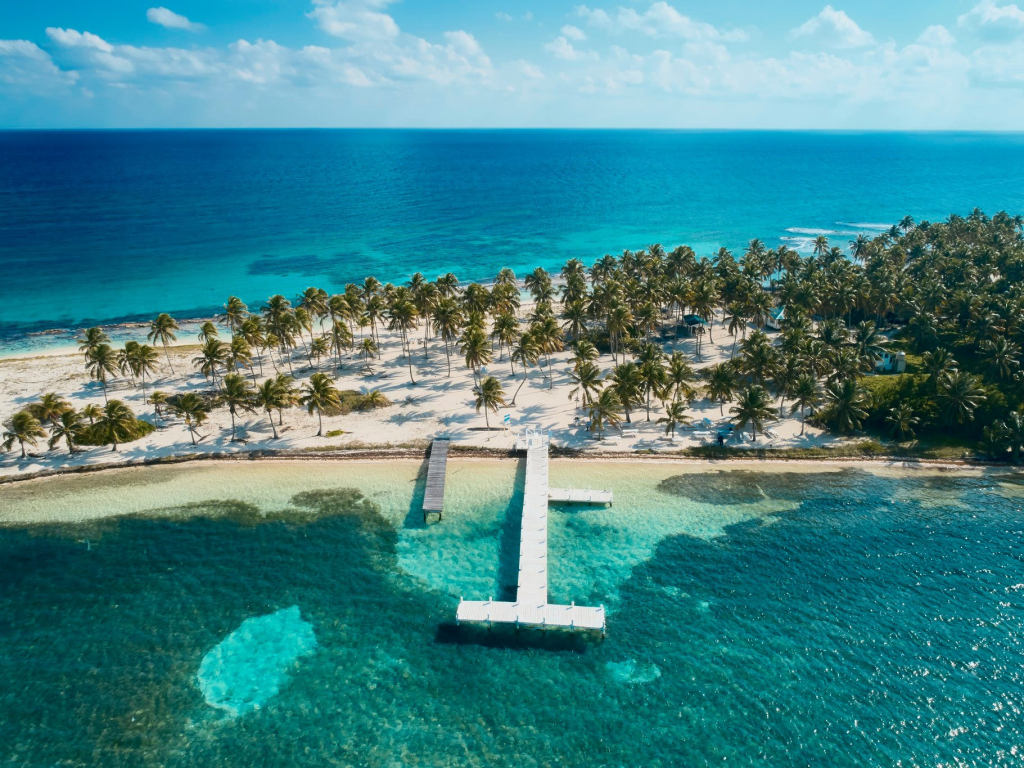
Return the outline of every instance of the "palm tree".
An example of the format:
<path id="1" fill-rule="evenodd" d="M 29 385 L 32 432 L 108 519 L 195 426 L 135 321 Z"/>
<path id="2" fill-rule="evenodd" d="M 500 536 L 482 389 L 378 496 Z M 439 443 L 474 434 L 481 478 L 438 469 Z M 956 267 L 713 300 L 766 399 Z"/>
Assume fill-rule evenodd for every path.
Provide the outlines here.
<path id="1" fill-rule="evenodd" d="M 107 402 L 100 417 L 95 424 L 103 436 L 112 443 L 112 451 L 117 451 L 118 443 L 129 441 L 135 437 L 136 419 L 133 412 L 123 401 L 115 399 Z"/>
<path id="2" fill-rule="evenodd" d="M 659 348 L 659 355 L 642 361 L 639 366 L 639 372 L 646 403 L 646 421 L 650 421 L 650 412 L 652 395 L 668 386 L 668 378 L 666 370 L 661 363 Z"/>
<path id="3" fill-rule="evenodd" d="M 938 383 L 938 397 L 943 406 L 950 426 L 955 421 L 961 424 L 972 419 L 975 410 L 986 398 L 984 393 L 976 378 L 964 371 L 954 370 L 943 374 Z"/>
<path id="4" fill-rule="evenodd" d="M 158 354 L 154 348 L 147 344 L 142 344 L 134 347 L 128 355 L 128 362 L 134 375 L 138 377 L 142 388 L 144 400 L 146 400 L 146 375 L 155 373 L 157 369 L 156 362 L 157 364 Z"/>
<path id="5" fill-rule="evenodd" d="M 197 444 L 195 436 L 197 428 L 203 424 L 208 416 L 208 407 L 204 399 L 196 393 L 188 392 L 179 396 L 173 406 L 175 411 L 185 422 L 191 438 L 193 446 Z"/>
<path id="6" fill-rule="evenodd" d="M 484 331 L 479 328 L 471 326 L 468 327 L 460 340 L 460 351 L 464 355 L 466 366 L 472 369 L 475 381 L 479 381 L 479 372 L 481 367 L 491 362 L 492 357 L 491 349 Z"/>
<path id="7" fill-rule="evenodd" d="M 280 372 L 275 378 L 274 381 L 279 393 L 279 404 L 277 408 L 279 416 L 278 426 L 283 425 L 283 409 L 292 407 L 296 404 L 301 393 L 301 390 L 295 386 L 295 379 L 291 376 Z"/>
<path id="8" fill-rule="evenodd" d="M 21 452 L 21 459 L 27 458 L 26 444 L 35 446 L 38 439 L 46 436 L 46 432 L 43 428 L 38 419 L 26 410 L 15 413 L 3 434 L 3 449 L 8 452 L 16 441 L 20 444 Z"/>
<path id="9" fill-rule="evenodd" d="M 825 398 L 828 404 L 828 415 L 836 424 L 840 432 L 845 433 L 860 429 L 863 420 L 867 418 L 867 395 L 864 389 L 854 377 L 840 381 L 835 381 L 827 385 L 825 392 Z"/>
<path id="10" fill-rule="evenodd" d="M 958 363 L 947 349 L 941 347 L 934 350 L 928 351 L 922 355 L 921 370 L 929 376 L 932 391 L 937 393 L 939 380 L 947 373 L 957 369 Z"/>
<path id="11" fill-rule="evenodd" d="M 621 403 L 615 389 L 610 387 L 603 390 L 594 402 L 589 406 L 590 429 L 597 432 L 598 439 L 602 439 L 604 427 L 606 423 L 611 426 L 616 426 L 620 424 L 621 420 L 618 413 L 621 407 Z"/>
<path id="12" fill-rule="evenodd" d="M 363 359 L 365 368 L 368 372 L 372 372 L 372 368 L 369 361 L 373 358 L 377 351 L 377 345 L 371 335 L 361 340 L 359 347 L 359 352 Z"/>
<path id="13" fill-rule="evenodd" d="M 548 358 L 549 376 L 549 389 L 553 389 L 553 375 L 551 359 L 552 353 L 561 351 L 563 347 L 560 328 L 553 317 L 547 317 L 531 326 L 530 332 L 539 348 Z"/>
<path id="14" fill-rule="evenodd" d="M 991 379 L 998 381 L 1011 378 L 1020 366 L 1019 357 L 1020 347 L 1003 336 L 984 341 L 979 345 L 985 354 L 988 371 Z"/>
<path id="15" fill-rule="evenodd" d="M 330 348 L 327 338 L 323 337 L 318 337 L 311 343 L 310 348 L 311 356 L 315 359 L 317 368 L 319 367 L 320 359 L 329 354 Z M 376 343 L 374 347 L 376 351 Z M 372 341 L 372 334 L 370 338 Z"/>
<path id="16" fill-rule="evenodd" d="M 1010 413 L 1005 421 L 998 422 L 1003 439 L 1009 446 L 1012 452 L 1014 465 L 1020 464 L 1020 455 L 1022 446 L 1024 446 L 1024 414 L 1020 411 L 1015 411 Z"/>
<path id="17" fill-rule="evenodd" d="M 391 404 L 387 397 L 378 389 L 373 389 L 361 397 L 360 409 L 365 410 L 370 410 L 385 407 Z"/>
<path id="18" fill-rule="evenodd" d="M 741 430 L 750 424 L 752 432 L 752 439 L 755 443 L 758 431 L 763 432 L 765 422 L 777 415 L 776 409 L 772 405 L 772 398 L 765 387 L 759 384 L 752 384 L 741 392 L 736 405 L 731 409 L 731 413 L 736 416 L 736 426 Z"/>
<path id="19" fill-rule="evenodd" d="M 306 407 L 309 414 L 312 415 L 313 411 L 317 411 L 319 427 L 317 437 L 322 436 L 322 413 L 324 408 L 336 408 L 340 406 L 340 392 L 334 385 L 334 380 L 324 372 L 313 373 L 308 383 L 303 387 L 303 393 L 299 400 L 300 404 Z"/>
<path id="20" fill-rule="evenodd" d="M 75 442 L 84 427 L 81 415 L 70 409 L 61 413 L 56 419 L 51 422 L 49 446 L 51 450 L 62 440 L 66 442 L 69 454 L 76 453 Z"/>
<path id="21" fill-rule="evenodd" d="M 791 408 L 791 415 L 799 410 L 801 419 L 801 429 L 800 436 L 804 435 L 806 422 L 805 415 L 805 409 L 809 408 L 813 410 L 821 401 L 821 395 L 818 383 L 813 373 L 805 373 L 798 377 L 793 386 L 791 393 L 793 400 Z"/>
<path id="22" fill-rule="evenodd" d="M 253 397 L 253 404 L 257 407 L 266 411 L 269 420 L 271 424 L 274 439 L 278 438 L 276 427 L 272 417 L 272 413 L 274 409 L 279 409 L 284 407 L 284 398 L 279 385 L 276 379 L 268 379 L 256 388 Z"/>
<path id="23" fill-rule="evenodd" d="M 666 416 L 658 419 L 656 423 L 662 423 L 666 424 L 666 429 L 665 434 L 674 436 L 678 426 L 690 424 L 692 420 L 686 413 L 686 403 L 678 400 L 670 403 L 666 409 Z"/>
<path id="24" fill-rule="evenodd" d="M 218 383 L 217 368 L 227 364 L 229 348 L 222 342 L 211 338 L 204 345 L 200 351 L 200 355 L 191 361 L 206 378 L 212 377 L 215 387 Z"/>
<path id="25" fill-rule="evenodd" d="M 507 405 L 504 397 L 505 393 L 500 382 L 494 376 L 487 376 L 476 389 L 475 394 L 476 409 L 478 413 L 483 409 L 485 416 L 485 424 L 489 430 L 488 410 L 497 413 L 498 409 Z"/>
<path id="26" fill-rule="evenodd" d="M 110 343 L 110 337 L 99 327 L 92 327 L 85 330 L 82 337 L 75 340 L 80 344 L 79 349 L 84 355 L 88 361 L 90 351 L 102 344 Z"/>
<path id="27" fill-rule="evenodd" d="M 522 387 L 528 379 L 530 366 L 535 365 L 539 358 L 541 352 L 532 333 L 528 331 L 521 335 L 517 345 L 514 348 L 511 354 L 512 360 L 521 364 L 524 370 L 524 378 L 517 388 L 513 396 L 511 403 L 511 407 L 515 407 L 516 399 Z"/>
<path id="28" fill-rule="evenodd" d="M 913 427 L 919 423 L 919 418 L 915 415 L 912 407 L 907 403 L 900 403 L 891 409 L 889 414 L 886 418 L 886 422 L 889 423 L 892 433 L 898 435 L 901 442 L 905 441 L 908 437 L 912 439 L 915 435 Z"/>
<path id="29" fill-rule="evenodd" d="M 63 397 L 56 393 L 51 392 L 43 394 L 37 402 L 29 406 L 27 410 L 41 422 L 55 423 L 63 413 L 73 410 L 71 404 Z"/>
<path id="30" fill-rule="evenodd" d="M 224 305 L 224 311 L 218 318 L 229 330 L 233 334 L 237 333 L 248 316 L 248 308 L 237 296 L 231 296 Z"/>
<path id="31" fill-rule="evenodd" d="M 404 353 L 406 356 L 411 384 L 416 384 L 413 374 L 411 354 L 408 344 L 408 334 L 417 327 L 416 319 L 417 315 L 415 307 L 410 301 L 398 300 L 393 303 L 389 310 L 389 329 L 400 331 L 402 339 Z"/>
<path id="32" fill-rule="evenodd" d="M 582 395 L 582 406 L 587 407 L 593 399 L 593 394 L 601 390 L 603 379 L 598 367 L 594 362 L 581 361 L 570 374 L 570 379 L 577 385 L 569 392 L 569 399 L 572 399 L 578 395 Z"/>
<path id="33" fill-rule="evenodd" d="M 154 391 L 148 400 L 154 406 L 154 410 L 157 417 L 162 417 L 161 407 L 168 403 L 168 396 L 166 393 L 159 391 Z M 83 415 L 86 415 L 86 409 L 83 409 Z"/>
<path id="34" fill-rule="evenodd" d="M 105 402 L 107 401 L 107 375 L 114 375 L 117 370 L 117 355 L 108 344 L 102 343 L 87 352 L 87 369 L 93 378 L 100 381 L 102 386 Z"/>
<path id="35" fill-rule="evenodd" d="M 619 402 L 625 413 L 626 422 L 631 424 L 630 408 L 640 402 L 643 382 L 639 368 L 635 363 L 627 362 L 615 366 L 611 378 L 611 386 L 615 391 Z"/>
<path id="36" fill-rule="evenodd" d="M 88 418 L 91 425 L 95 424 L 95 421 L 102 416 L 102 410 L 97 405 L 90 403 L 83 407 L 80 413 L 84 418 Z M 154 399 L 157 393 L 154 393 Z"/>
<path id="37" fill-rule="evenodd" d="M 166 359 L 173 375 L 175 373 L 169 357 L 168 346 L 168 342 L 176 341 L 176 336 L 175 331 L 179 330 L 179 325 L 172 316 L 167 313 L 161 313 L 152 322 L 147 338 L 151 341 L 161 343 L 164 348 Z"/>
<path id="38" fill-rule="evenodd" d="M 724 416 L 724 403 L 733 399 L 739 387 L 739 382 L 735 366 L 727 361 L 710 366 L 704 370 L 706 381 L 704 388 L 705 396 L 710 400 L 720 402 L 720 414 Z"/>
<path id="39" fill-rule="evenodd" d="M 229 410 L 232 425 L 230 442 L 236 442 L 236 414 L 240 411 L 250 412 L 255 409 L 252 401 L 253 391 L 248 381 L 243 375 L 236 373 L 229 373 L 224 376 L 222 397 Z"/>
<path id="40" fill-rule="evenodd" d="M 205 321 L 201 326 L 199 333 L 197 337 L 200 343 L 204 344 L 219 337 L 219 333 L 213 322 L 209 321 Z"/>

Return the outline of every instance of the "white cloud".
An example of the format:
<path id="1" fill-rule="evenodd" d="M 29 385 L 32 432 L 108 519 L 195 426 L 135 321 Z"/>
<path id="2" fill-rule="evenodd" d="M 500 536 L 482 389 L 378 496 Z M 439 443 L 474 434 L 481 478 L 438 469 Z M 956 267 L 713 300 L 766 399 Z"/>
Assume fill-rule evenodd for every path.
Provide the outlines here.
<path id="1" fill-rule="evenodd" d="M 834 9 L 831 5 L 827 5 L 821 12 L 790 32 L 790 39 L 810 37 L 824 45 L 832 45 L 843 48 L 853 48 L 869 46 L 875 43 L 874 37 L 858 25 L 843 11 Z"/>
<path id="2" fill-rule="evenodd" d="M 199 32 L 205 29 L 204 25 L 190 21 L 187 17 L 174 12 L 165 7 L 152 7 L 147 10 L 146 14 L 148 21 L 169 29 L 178 29 L 193 32 Z"/>
<path id="3" fill-rule="evenodd" d="M 998 5 L 994 0 L 983 0 L 979 4 L 958 18 L 958 26 L 984 36 L 996 38 L 1000 37 L 1007 38 L 1016 36 L 1024 32 L 1024 11 L 1015 4 Z"/>
<path id="4" fill-rule="evenodd" d="M 563 36 L 559 36 L 544 46 L 544 49 L 553 55 L 557 58 L 567 61 L 578 61 L 597 58 L 597 54 L 592 51 L 579 51 Z"/>
<path id="5" fill-rule="evenodd" d="M 79 77 L 76 73 L 62 71 L 53 61 L 50 55 L 33 42 L 25 40 L 0 40 L 0 90 L 7 88 L 25 89 L 40 92 L 49 92 L 56 88 L 63 88 L 74 84 Z"/>
<path id="6" fill-rule="evenodd" d="M 678 37 L 688 40 L 713 40 L 727 42 L 742 42 L 748 39 L 747 33 L 741 30 L 721 30 L 708 23 L 697 21 L 681 13 L 677 9 L 666 2 L 660 1 L 654 3 L 642 14 L 631 8 L 619 7 L 613 16 L 603 9 L 591 9 L 584 5 L 576 6 L 575 13 L 590 25 L 613 33 L 630 32 L 638 32 L 653 37 Z"/>
<path id="7" fill-rule="evenodd" d="M 458 55 L 465 57 L 478 57 L 483 53 L 482 49 L 478 42 L 473 35 L 461 30 L 444 33 L 445 37 L 452 49 L 458 53 Z"/>
<path id="8" fill-rule="evenodd" d="M 322 30 L 333 36 L 357 42 L 392 39 L 398 36 L 400 31 L 397 24 L 391 16 L 378 10 L 390 4 L 394 0 L 340 0 L 336 3 L 329 0 L 313 0 L 315 8 L 306 15 L 317 21 Z"/>
<path id="9" fill-rule="evenodd" d="M 582 30 L 575 26 L 571 25 L 565 25 L 560 30 L 562 35 L 569 39 L 576 41 L 581 41 L 586 40 L 586 35 Z"/>
<path id="10" fill-rule="evenodd" d="M 495 17 L 500 21 L 505 22 L 509 22 L 513 21 L 513 17 L 509 13 L 499 11 L 495 13 Z"/>
<path id="11" fill-rule="evenodd" d="M 943 47 L 950 46 L 956 43 L 956 38 L 951 34 L 947 28 L 942 25 L 933 25 L 926 28 L 923 33 L 919 36 L 916 42 L 923 45 L 937 47 Z"/>
<path id="12" fill-rule="evenodd" d="M 539 80 L 544 79 L 545 76 L 541 69 L 534 65 L 524 60 L 513 62 L 521 74 L 528 79 Z"/>

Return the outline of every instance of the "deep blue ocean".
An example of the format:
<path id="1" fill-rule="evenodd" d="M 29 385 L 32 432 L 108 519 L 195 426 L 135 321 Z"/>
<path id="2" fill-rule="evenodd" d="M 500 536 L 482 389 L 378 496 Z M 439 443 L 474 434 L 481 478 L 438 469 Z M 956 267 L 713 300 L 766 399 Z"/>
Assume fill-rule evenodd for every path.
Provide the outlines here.
<path id="1" fill-rule="evenodd" d="M 184 318 L 208 315 L 234 293 L 255 306 L 273 292 L 293 295 L 312 283 L 330 290 L 372 274 L 383 280 L 402 281 L 418 269 L 430 277 L 452 270 L 462 279 L 488 279 L 506 265 L 521 273 L 538 265 L 555 268 L 571 256 L 588 260 L 657 242 L 670 246 L 684 243 L 707 255 L 723 245 L 738 250 L 753 237 L 801 248 L 820 230 L 845 246 L 859 231 L 874 232 L 906 215 L 933 220 L 979 207 L 988 212 L 1024 210 L 1024 134 L 967 134 L 602 131 L 222 130 L 212 131 L 0 131 L 0 342 L 25 344 L 24 333 L 146 319 L 163 310 Z"/>

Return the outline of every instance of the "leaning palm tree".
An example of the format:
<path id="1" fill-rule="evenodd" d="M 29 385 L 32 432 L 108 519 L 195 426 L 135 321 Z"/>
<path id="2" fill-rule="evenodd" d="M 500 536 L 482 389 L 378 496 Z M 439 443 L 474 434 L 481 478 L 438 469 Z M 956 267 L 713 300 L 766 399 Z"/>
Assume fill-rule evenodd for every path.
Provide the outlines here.
<path id="1" fill-rule="evenodd" d="M 73 410 L 65 410 L 51 423 L 50 432 L 50 439 L 48 445 L 51 450 L 62 440 L 66 443 L 69 455 L 76 453 L 75 443 L 84 426 L 82 422 L 82 416 Z"/>
<path id="2" fill-rule="evenodd" d="M 485 333 L 479 327 L 468 327 L 460 340 L 460 350 L 464 357 L 466 366 L 471 368 L 475 380 L 479 381 L 480 369 L 492 361 L 492 352 Z"/>
<path id="3" fill-rule="evenodd" d="M 617 393 L 615 389 L 610 387 L 603 390 L 594 402 L 589 406 L 590 426 L 591 431 L 596 431 L 599 440 L 603 438 L 603 432 L 605 425 L 616 426 L 621 423 L 619 412 L 622 406 Z"/>
<path id="4" fill-rule="evenodd" d="M 169 357 L 168 342 L 176 341 L 176 332 L 179 328 L 178 322 L 168 313 L 161 313 L 152 322 L 147 338 L 151 341 L 161 343 L 164 349 L 167 361 L 173 375 L 174 370 Z"/>
<path id="5" fill-rule="evenodd" d="M 236 373 L 227 373 L 223 379 L 223 389 L 222 398 L 224 403 L 228 408 L 231 418 L 231 442 L 236 442 L 236 416 L 239 411 L 250 412 L 255 409 L 252 401 L 253 391 L 248 381 L 243 375 Z"/>
<path id="6" fill-rule="evenodd" d="M 46 436 L 46 432 L 37 418 L 26 410 L 15 413 L 3 434 L 3 449 L 8 452 L 15 442 L 19 443 L 21 450 L 21 455 L 23 459 L 27 457 L 26 444 L 33 446 L 37 444 L 38 439 Z"/>
<path id="7" fill-rule="evenodd" d="M 104 438 L 112 443 L 112 451 L 117 451 L 118 444 L 130 440 L 135 437 L 136 419 L 133 412 L 123 401 L 114 399 L 108 402 L 105 406 L 101 415 L 96 424 Z"/>
<path id="8" fill-rule="evenodd" d="M 224 307 L 224 311 L 217 319 L 228 328 L 233 335 L 241 328 L 242 324 L 248 316 L 248 308 L 237 296 L 230 296 Z"/>
<path id="9" fill-rule="evenodd" d="M 208 414 L 208 407 L 204 399 L 196 393 L 188 392 L 179 396 L 173 407 L 176 413 L 184 420 L 192 441 L 193 446 L 197 444 L 196 437 L 196 429 L 206 421 Z"/>
<path id="10" fill-rule="evenodd" d="M 268 379 L 255 389 L 253 400 L 254 405 L 267 413 L 272 429 L 274 439 L 278 438 L 275 424 L 273 420 L 273 410 L 283 408 L 284 396 L 279 385 L 275 379 Z"/>
<path id="11" fill-rule="evenodd" d="M 475 399 L 476 409 L 478 413 L 483 409 L 487 428 L 490 429 L 488 411 L 497 412 L 500 407 L 507 406 L 504 397 L 505 393 L 500 382 L 494 376 L 488 376 L 480 383 L 475 392 Z"/>
<path id="12" fill-rule="evenodd" d="M 117 368 L 117 355 L 109 345 L 104 343 L 87 352 L 87 361 L 86 365 L 90 375 L 101 383 L 105 401 L 107 401 L 107 376 L 116 374 Z"/>
<path id="13" fill-rule="evenodd" d="M 521 335 L 517 345 L 513 349 L 511 354 L 512 360 L 521 364 L 524 370 L 524 378 L 517 388 L 514 394 L 510 406 L 515 407 L 517 397 L 522 387 L 528 379 L 530 366 L 537 364 L 541 352 L 531 332 L 526 332 Z"/>
<path id="14" fill-rule="evenodd" d="M 804 435 L 806 422 L 805 415 L 805 409 L 809 408 L 813 410 L 821 401 L 821 395 L 818 383 L 814 375 L 810 373 L 805 373 L 797 378 L 791 391 L 792 402 L 790 414 L 795 414 L 799 409 L 801 420 L 801 427 L 800 436 Z"/>
<path id="15" fill-rule="evenodd" d="M 79 344 L 79 349 L 85 356 L 87 360 L 90 352 L 101 344 L 106 344 L 110 342 L 109 336 L 99 327 L 92 327 L 85 330 L 82 336 L 76 339 Z"/>
<path id="16" fill-rule="evenodd" d="M 656 423 L 662 423 L 666 424 L 666 429 L 665 434 L 674 436 L 678 426 L 690 424 L 692 420 L 686 413 L 686 403 L 682 401 L 676 400 L 669 404 L 666 409 L 666 416 L 658 419 Z"/>
<path id="17" fill-rule="evenodd" d="M 283 425 L 283 409 L 295 406 L 300 395 L 300 389 L 295 386 L 295 379 L 287 374 L 279 373 L 274 380 L 279 392 L 279 404 L 277 408 L 279 416 L 278 426 Z"/>
<path id="18" fill-rule="evenodd" d="M 82 417 L 90 419 L 89 420 L 90 425 L 95 424 L 95 421 L 102 416 L 102 409 L 96 405 L 91 403 L 84 406 L 80 412 Z"/>
<path id="19" fill-rule="evenodd" d="M 138 377 L 142 388 L 144 401 L 146 400 L 146 378 L 147 374 L 154 374 L 157 369 L 157 364 L 158 354 L 154 348 L 147 344 L 141 344 L 133 348 L 128 354 L 128 363 L 134 375 Z"/>
<path id="20" fill-rule="evenodd" d="M 28 407 L 29 412 L 36 417 L 39 421 L 54 424 L 63 413 L 73 410 L 71 404 L 62 396 L 56 393 L 50 392 L 42 395 L 39 400 Z"/>
<path id="21" fill-rule="evenodd" d="M 762 385 L 752 384 L 740 394 L 737 404 L 731 409 L 731 413 L 736 417 L 736 426 L 741 430 L 749 424 L 752 431 L 752 440 L 756 442 L 757 432 L 763 432 L 765 423 L 776 416 L 776 410 L 772 405 L 773 400 L 770 394 Z"/>
<path id="22" fill-rule="evenodd" d="M 324 408 L 338 408 L 341 403 L 339 390 L 334 386 L 334 380 L 325 373 L 318 372 L 313 374 L 308 382 L 303 388 L 299 403 L 307 408 L 308 412 L 311 416 L 315 409 L 318 416 L 318 437 L 323 435 L 322 414 Z"/>
<path id="23" fill-rule="evenodd" d="M 205 344 L 212 340 L 219 338 L 219 332 L 213 322 L 209 321 L 204 321 L 196 338 L 200 343 Z"/>

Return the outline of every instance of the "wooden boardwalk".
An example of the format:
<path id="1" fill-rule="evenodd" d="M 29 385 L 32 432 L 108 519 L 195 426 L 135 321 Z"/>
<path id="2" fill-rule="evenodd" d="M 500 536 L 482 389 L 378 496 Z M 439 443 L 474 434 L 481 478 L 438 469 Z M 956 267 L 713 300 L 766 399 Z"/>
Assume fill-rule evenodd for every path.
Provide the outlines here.
<path id="1" fill-rule="evenodd" d="M 611 490 L 590 490 L 555 488 L 549 488 L 548 497 L 549 501 L 572 503 L 601 504 L 607 504 L 609 505 L 613 503 L 613 495 Z"/>
<path id="2" fill-rule="evenodd" d="M 444 497 L 446 474 L 446 465 L 450 443 L 450 439 L 433 439 L 431 447 L 423 506 L 424 523 L 430 513 L 437 513 L 439 521 L 443 517 Z"/>
<path id="3" fill-rule="evenodd" d="M 604 606 L 590 607 L 571 605 L 553 605 L 548 603 L 547 558 L 547 523 L 549 494 L 548 477 L 548 437 L 542 433 L 525 437 L 516 443 L 527 449 L 526 482 L 522 516 L 517 597 L 515 602 L 499 601 L 460 601 L 457 613 L 457 622 L 498 623 L 526 626 L 600 630 L 603 634 L 606 627 Z M 598 492 L 578 491 L 567 491 L 574 496 Z"/>

